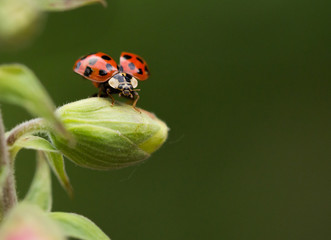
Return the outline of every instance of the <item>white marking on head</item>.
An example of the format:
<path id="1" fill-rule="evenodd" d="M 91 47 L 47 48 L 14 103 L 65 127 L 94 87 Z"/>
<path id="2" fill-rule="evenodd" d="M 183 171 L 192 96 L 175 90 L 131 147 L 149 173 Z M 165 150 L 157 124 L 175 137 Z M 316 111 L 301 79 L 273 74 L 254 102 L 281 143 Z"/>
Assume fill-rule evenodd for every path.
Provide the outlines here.
<path id="1" fill-rule="evenodd" d="M 132 76 L 131 83 L 132 87 L 135 88 L 138 86 L 138 81 L 133 77 Z"/>
<path id="2" fill-rule="evenodd" d="M 116 78 L 112 77 L 108 82 L 108 83 L 112 88 L 117 89 L 119 84 L 119 82 Z"/>

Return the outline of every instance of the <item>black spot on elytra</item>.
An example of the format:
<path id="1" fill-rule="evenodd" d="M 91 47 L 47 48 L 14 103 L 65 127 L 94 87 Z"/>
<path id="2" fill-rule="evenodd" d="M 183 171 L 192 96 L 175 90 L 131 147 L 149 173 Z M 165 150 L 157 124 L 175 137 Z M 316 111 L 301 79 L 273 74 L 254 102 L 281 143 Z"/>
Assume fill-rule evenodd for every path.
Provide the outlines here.
<path id="1" fill-rule="evenodd" d="M 89 65 L 93 65 L 99 60 L 96 58 L 91 58 L 89 61 Z"/>
<path id="2" fill-rule="evenodd" d="M 85 69 L 84 74 L 84 76 L 89 77 L 93 71 L 88 65 Z"/>
<path id="3" fill-rule="evenodd" d="M 81 62 L 78 62 L 75 69 L 78 70 L 81 65 Z"/>
<path id="4" fill-rule="evenodd" d="M 140 67 L 137 72 L 139 74 L 143 74 L 142 69 Z"/>
<path id="5" fill-rule="evenodd" d="M 104 76 L 107 75 L 107 71 L 103 70 L 99 70 L 99 74 L 100 76 Z"/>
<path id="6" fill-rule="evenodd" d="M 149 72 L 149 70 L 147 66 L 144 67 L 146 68 L 144 68 L 146 72 Z"/>
<path id="7" fill-rule="evenodd" d="M 131 70 L 134 70 L 135 68 L 135 66 L 131 61 L 128 65 Z"/>
<path id="8" fill-rule="evenodd" d="M 108 55 L 105 55 L 101 56 L 102 59 L 107 60 L 111 60 L 111 57 L 107 56 Z"/>
<path id="9" fill-rule="evenodd" d="M 123 55 L 123 58 L 127 59 L 131 59 L 133 57 L 129 55 L 124 54 L 126 55 Z"/>
<path id="10" fill-rule="evenodd" d="M 138 61 L 142 63 L 143 65 L 144 61 L 141 59 L 142 58 L 136 57 Z"/>
<path id="11" fill-rule="evenodd" d="M 107 63 L 106 66 L 107 70 L 111 71 L 113 68 L 111 64 Z"/>

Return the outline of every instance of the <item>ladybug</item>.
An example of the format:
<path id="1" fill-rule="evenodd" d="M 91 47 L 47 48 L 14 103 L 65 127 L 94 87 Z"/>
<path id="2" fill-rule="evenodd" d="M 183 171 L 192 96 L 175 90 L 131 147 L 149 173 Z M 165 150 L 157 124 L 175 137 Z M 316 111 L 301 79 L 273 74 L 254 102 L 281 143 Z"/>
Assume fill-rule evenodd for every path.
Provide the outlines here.
<path id="1" fill-rule="evenodd" d="M 112 95 L 119 93 L 119 96 L 123 96 L 134 100 L 132 105 L 134 109 L 139 98 L 139 94 L 136 92 L 141 90 L 136 88 L 138 85 L 138 80 L 142 81 L 147 80 L 150 74 L 149 69 L 145 61 L 139 56 L 133 53 L 123 52 L 120 57 L 120 66 L 108 55 L 102 52 L 97 52 L 82 57 L 75 62 L 73 69 L 75 72 L 92 81 L 93 85 L 99 89 L 97 96 L 108 96 L 111 98 L 113 106 L 115 101 Z"/>

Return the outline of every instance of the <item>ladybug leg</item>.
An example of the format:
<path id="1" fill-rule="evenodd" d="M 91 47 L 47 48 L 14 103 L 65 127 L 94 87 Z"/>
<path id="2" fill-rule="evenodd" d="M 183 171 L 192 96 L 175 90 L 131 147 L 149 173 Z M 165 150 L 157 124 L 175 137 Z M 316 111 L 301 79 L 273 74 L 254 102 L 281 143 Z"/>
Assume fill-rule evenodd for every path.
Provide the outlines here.
<path id="1" fill-rule="evenodd" d="M 107 89 L 107 95 L 111 98 L 112 102 L 112 106 L 114 106 L 115 100 L 111 94 L 111 93 L 110 89 Z"/>
<path id="2" fill-rule="evenodd" d="M 136 91 L 134 95 L 136 96 L 135 100 L 134 100 L 132 105 L 133 109 L 134 109 L 140 113 L 142 112 L 140 110 L 136 108 L 137 101 L 138 101 L 140 97 L 138 93 Z"/>
<path id="3" fill-rule="evenodd" d="M 102 91 L 102 89 L 100 87 L 97 95 L 97 97 L 101 97 Z"/>

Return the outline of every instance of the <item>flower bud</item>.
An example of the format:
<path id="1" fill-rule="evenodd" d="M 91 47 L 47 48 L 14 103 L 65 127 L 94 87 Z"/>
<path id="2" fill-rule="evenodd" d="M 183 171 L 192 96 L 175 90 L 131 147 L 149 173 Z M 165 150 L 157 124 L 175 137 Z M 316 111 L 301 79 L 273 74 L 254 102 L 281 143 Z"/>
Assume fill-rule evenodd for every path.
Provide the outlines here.
<path id="1" fill-rule="evenodd" d="M 96 169 L 113 169 L 125 167 L 139 163 L 146 159 L 164 143 L 167 137 L 168 131 L 167 125 L 152 114 L 146 111 L 140 109 L 141 113 L 134 109 L 130 105 L 118 103 L 112 106 L 109 100 L 104 98 L 89 98 L 62 106 L 57 110 L 57 114 L 64 124 L 69 133 L 73 135 L 75 141 L 74 145 L 67 144 L 67 140 L 56 134 L 52 133 L 50 137 L 55 147 L 63 153 L 68 158 L 80 166 Z"/>
<path id="2" fill-rule="evenodd" d="M 43 24 L 44 17 L 39 6 L 38 5 L 38 1 L 30 0 L 0 0 L 0 45 L 11 46 L 22 46 L 26 42 L 27 42 L 37 34 Z"/>
<path id="3" fill-rule="evenodd" d="M 0 226 L 0 239 L 3 240 L 64 240 L 66 239 L 64 235 L 58 225 L 40 209 L 36 206 L 31 204 L 21 203 L 17 205 L 10 211 L 8 216 Z"/>

